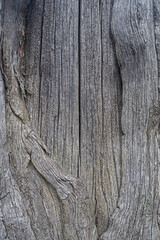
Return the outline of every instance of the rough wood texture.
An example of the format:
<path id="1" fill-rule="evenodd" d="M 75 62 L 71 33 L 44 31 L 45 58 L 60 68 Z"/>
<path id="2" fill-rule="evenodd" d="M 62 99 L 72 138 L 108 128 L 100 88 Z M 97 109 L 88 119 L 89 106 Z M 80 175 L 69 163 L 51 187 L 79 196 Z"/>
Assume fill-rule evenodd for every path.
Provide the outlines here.
<path id="1" fill-rule="evenodd" d="M 159 132 L 160 108 L 159 94 L 160 90 L 160 1 L 140 0 L 136 1 L 118 0 L 53 0 L 3 0 L 2 6 L 0 1 L 1 18 L 0 23 L 1 46 L 0 105 L 1 112 L 0 122 L 0 240 L 52 240 L 94 240 L 99 239 L 114 240 L 118 239 L 125 240 L 156 240 L 160 239 L 159 227 L 160 223 L 159 190 L 159 158 L 160 136 Z"/>
<path id="2" fill-rule="evenodd" d="M 115 42 L 117 58 L 120 65 L 123 88 L 122 130 L 124 134 L 122 146 L 123 166 L 122 170 L 124 174 L 117 208 L 112 216 L 111 223 L 105 234 L 100 239 L 160 239 L 160 234 L 157 222 L 157 212 L 159 200 L 158 167 L 159 163 L 158 146 L 156 134 L 157 116 L 157 108 L 159 112 L 158 78 L 157 57 L 155 45 L 153 6 L 152 1 L 145 0 L 137 2 L 133 1 L 128 4 L 128 1 L 116 0 L 113 7 L 112 30 Z"/>

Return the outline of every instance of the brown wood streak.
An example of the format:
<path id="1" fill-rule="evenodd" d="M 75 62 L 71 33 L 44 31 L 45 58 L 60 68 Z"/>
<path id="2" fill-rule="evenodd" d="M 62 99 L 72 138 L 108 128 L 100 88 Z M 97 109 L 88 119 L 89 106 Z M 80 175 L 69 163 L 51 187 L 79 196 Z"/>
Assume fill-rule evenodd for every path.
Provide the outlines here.
<path id="1" fill-rule="evenodd" d="M 23 52 L 24 42 L 21 43 L 21 48 L 20 52 L 21 54 L 21 58 L 23 56 Z"/>

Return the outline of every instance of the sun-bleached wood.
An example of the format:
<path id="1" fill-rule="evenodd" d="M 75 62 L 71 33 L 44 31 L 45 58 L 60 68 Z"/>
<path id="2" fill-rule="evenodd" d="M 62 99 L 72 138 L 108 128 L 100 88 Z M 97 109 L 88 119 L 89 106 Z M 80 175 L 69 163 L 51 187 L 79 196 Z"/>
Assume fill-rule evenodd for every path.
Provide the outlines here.
<path id="1" fill-rule="evenodd" d="M 159 157 L 160 137 L 159 133 L 160 105 L 159 97 L 160 87 L 160 1 L 140 0 L 136 1 L 118 0 L 22 0 L 0 0 L 1 69 L 0 82 L 0 230 L 0 240 L 52 240 L 94 240 L 99 239 L 110 240 L 156 240 L 160 240 L 159 173 Z"/>

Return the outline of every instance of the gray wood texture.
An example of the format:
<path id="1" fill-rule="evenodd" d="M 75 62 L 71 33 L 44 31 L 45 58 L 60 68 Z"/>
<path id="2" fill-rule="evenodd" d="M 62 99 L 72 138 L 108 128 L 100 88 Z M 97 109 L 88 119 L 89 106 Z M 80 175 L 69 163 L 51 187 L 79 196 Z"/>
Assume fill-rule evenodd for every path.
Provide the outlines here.
<path id="1" fill-rule="evenodd" d="M 0 25 L 1 47 L 0 57 L 1 61 L 0 88 L 0 240 L 97 240 L 156 240 L 160 240 L 159 173 L 159 162 L 160 132 L 159 128 L 160 114 L 160 103 L 159 99 L 160 85 L 160 1 L 142 0 L 106 0 L 0 0 Z"/>

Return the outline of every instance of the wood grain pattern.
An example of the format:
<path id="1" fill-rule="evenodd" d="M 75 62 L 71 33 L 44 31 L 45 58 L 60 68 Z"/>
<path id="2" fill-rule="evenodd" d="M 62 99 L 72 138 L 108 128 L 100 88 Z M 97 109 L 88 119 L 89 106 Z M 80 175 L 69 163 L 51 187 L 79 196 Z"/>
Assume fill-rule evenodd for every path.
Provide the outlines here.
<path id="1" fill-rule="evenodd" d="M 109 240 L 119 239 L 124 240 L 160 240 L 159 173 L 159 155 L 160 137 L 159 133 L 160 107 L 159 95 L 160 91 L 159 75 L 160 51 L 160 4 L 159 0 L 152 1 L 148 0 L 129 1 L 125 0 L 53 0 L 0 0 L 1 71 L 0 80 L 0 196 L 0 239 L 5 240 L 52 240 L 94 240 L 98 239 Z"/>

